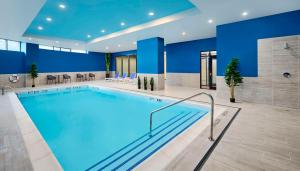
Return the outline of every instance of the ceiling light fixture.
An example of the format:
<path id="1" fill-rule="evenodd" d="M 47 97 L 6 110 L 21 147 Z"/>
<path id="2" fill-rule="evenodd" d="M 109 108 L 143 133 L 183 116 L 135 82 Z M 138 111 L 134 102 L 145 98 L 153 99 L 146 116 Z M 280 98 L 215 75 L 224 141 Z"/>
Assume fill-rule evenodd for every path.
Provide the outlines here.
<path id="1" fill-rule="evenodd" d="M 88 33 L 87 38 L 91 38 L 91 34 L 90 36 Z"/>
<path id="2" fill-rule="evenodd" d="M 54 42 L 58 44 L 59 42 L 60 41 L 56 41 Z"/>
<path id="3" fill-rule="evenodd" d="M 43 27 L 42 26 L 38 26 L 37 29 L 39 30 L 43 30 Z"/>
<path id="4" fill-rule="evenodd" d="M 32 38 L 31 37 L 28 38 L 31 42 Z"/>
<path id="5" fill-rule="evenodd" d="M 118 43 L 118 47 L 121 47 L 120 43 L 119 45 Z"/>
<path id="6" fill-rule="evenodd" d="M 150 16 L 154 16 L 156 14 L 153 12 L 149 12 L 148 15 Z"/>
<path id="7" fill-rule="evenodd" d="M 59 8 L 64 9 L 67 7 L 63 4 L 59 4 Z"/>
<path id="8" fill-rule="evenodd" d="M 50 17 L 46 17 L 46 21 L 51 22 L 52 20 L 52 18 Z"/>
<path id="9" fill-rule="evenodd" d="M 138 43 L 135 41 L 132 43 L 135 45 Z"/>
<path id="10" fill-rule="evenodd" d="M 125 26 L 125 22 L 121 22 L 120 24 L 121 26 Z"/>
<path id="11" fill-rule="evenodd" d="M 103 33 L 105 33 L 105 30 L 103 29 L 100 31 Z"/>
<path id="12" fill-rule="evenodd" d="M 243 15 L 244 17 L 248 15 L 248 11 L 247 13 L 246 11 L 242 13 L 242 17 Z"/>
<path id="13" fill-rule="evenodd" d="M 80 44 L 76 43 L 75 42 L 75 46 L 78 46 Z"/>
<path id="14" fill-rule="evenodd" d="M 186 32 L 182 32 L 182 36 L 185 36 L 186 34 Z"/>
<path id="15" fill-rule="evenodd" d="M 106 50 L 110 49 L 108 48 L 110 47 L 105 47 Z"/>
<path id="16" fill-rule="evenodd" d="M 209 18 L 208 23 L 210 23 L 210 24 L 214 22 L 211 18 L 210 20 Z"/>

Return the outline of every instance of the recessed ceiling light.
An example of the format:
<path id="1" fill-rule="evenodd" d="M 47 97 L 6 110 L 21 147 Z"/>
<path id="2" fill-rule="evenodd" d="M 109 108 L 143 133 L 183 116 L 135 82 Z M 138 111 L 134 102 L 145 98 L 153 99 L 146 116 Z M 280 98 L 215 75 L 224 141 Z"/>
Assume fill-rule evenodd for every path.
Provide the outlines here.
<path id="1" fill-rule="evenodd" d="M 43 30 L 43 27 L 42 26 L 38 26 L 37 29 L 39 30 Z"/>
<path id="2" fill-rule="evenodd" d="M 67 7 L 63 4 L 59 4 L 59 8 L 64 9 Z"/>
<path id="3" fill-rule="evenodd" d="M 91 34 L 90 36 L 88 33 L 87 38 L 91 38 Z"/>
<path id="4" fill-rule="evenodd" d="M 242 13 L 242 16 L 247 16 L 248 15 L 248 11 L 247 13 L 246 11 Z"/>
<path id="5" fill-rule="evenodd" d="M 149 12 L 148 15 L 150 16 L 154 16 L 156 14 L 153 12 Z"/>
<path id="6" fill-rule="evenodd" d="M 52 20 L 52 18 L 50 17 L 46 17 L 46 20 L 49 22 L 53 21 Z"/>
<path id="7" fill-rule="evenodd" d="M 121 22 L 120 24 L 121 26 L 125 26 L 125 22 Z"/>
<path id="8" fill-rule="evenodd" d="M 209 18 L 208 23 L 210 23 L 210 24 L 214 22 L 211 18 L 210 20 Z"/>
<path id="9" fill-rule="evenodd" d="M 105 33 L 105 29 L 102 29 L 101 32 L 104 33 Z"/>
<path id="10" fill-rule="evenodd" d="M 182 32 L 182 35 L 185 36 L 186 34 L 186 32 Z"/>
<path id="11" fill-rule="evenodd" d="M 120 43 L 119 45 L 118 43 L 118 47 L 121 47 Z"/>
<path id="12" fill-rule="evenodd" d="M 106 50 L 110 49 L 108 48 L 110 47 L 105 47 Z"/>
<path id="13" fill-rule="evenodd" d="M 32 40 L 32 38 L 30 37 L 27 39 Z"/>

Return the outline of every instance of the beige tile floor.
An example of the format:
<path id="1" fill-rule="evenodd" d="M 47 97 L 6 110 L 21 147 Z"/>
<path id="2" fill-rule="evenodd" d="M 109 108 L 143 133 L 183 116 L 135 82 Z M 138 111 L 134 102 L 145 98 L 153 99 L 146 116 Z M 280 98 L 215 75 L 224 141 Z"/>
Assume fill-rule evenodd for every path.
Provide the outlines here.
<path id="1" fill-rule="evenodd" d="M 24 141 L 20 131 L 9 100 L 7 96 L 0 95 L 0 171 L 18 171 L 20 170 L 25 171 L 29 171 L 33 170 L 27 151 L 25 147 Z"/>
<path id="2" fill-rule="evenodd" d="M 215 97 L 217 104 L 220 104 L 241 107 L 242 109 L 217 146 L 201 170 L 212 170 L 214 171 L 223 170 L 300 170 L 300 110 L 253 103 L 241 102 L 233 104 L 229 103 L 227 99 L 220 99 Z M 12 116 L 9 102 L 5 96 L 0 96 L 0 170 L 32 170 L 23 142 L 20 138 L 20 132 L 15 124 L 16 122 Z M 147 92 L 154 94 L 180 98 L 186 97 L 203 90 L 193 88 L 170 86 L 166 86 L 165 91 Z M 117 88 L 136 90 L 135 86 L 123 83 L 113 83 L 101 81 L 89 82 L 93 84 Z M 199 97 L 195 100 L 204 101 L 209 101 L 204 97 Z M 206 91 L 215 96 L 215 91 Z"/>

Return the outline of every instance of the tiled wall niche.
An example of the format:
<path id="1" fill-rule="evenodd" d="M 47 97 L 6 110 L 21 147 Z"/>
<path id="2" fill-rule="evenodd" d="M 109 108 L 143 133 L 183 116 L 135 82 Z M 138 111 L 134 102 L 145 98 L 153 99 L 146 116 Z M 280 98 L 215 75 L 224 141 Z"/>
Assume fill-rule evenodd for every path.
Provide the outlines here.
<path id="1" fill-rule="evenodd" d="M 295 36 L 281 37 L 276 38 L 262 39 L 258 40 L 258 77 L 248 77 L 244 78 L 244 83 L 237 88 L 236 94 L 238 99 L 251 102 L 254 102 L 294 108 L 300 108 L 300 46 L 300 36 L 299 35 Z M 222 97 L 229 98 L 228 87 L 225 85 L 223 77 L 217 77 L 217 94 Z M 291 73 L 291 77 L 287 78 L 282 75 L 286 72 Z"/>

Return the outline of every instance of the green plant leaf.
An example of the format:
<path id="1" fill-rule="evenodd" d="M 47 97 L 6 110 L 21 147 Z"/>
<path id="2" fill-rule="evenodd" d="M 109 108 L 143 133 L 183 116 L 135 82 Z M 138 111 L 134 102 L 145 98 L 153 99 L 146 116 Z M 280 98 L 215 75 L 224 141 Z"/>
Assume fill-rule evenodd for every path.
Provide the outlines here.
<path id="1" fill-rule="evenodd" d="M 239 86 L 240 83 L 243 83 L 243 78 L 242 78 L 238 69 L 239 64 L 239 60 L 236 58 L 232 58 L 231 62 L 227 65 L 225 72 L 225 76 L 224 78 L 226 83 L 229 87 L 234 86 Z"/>

